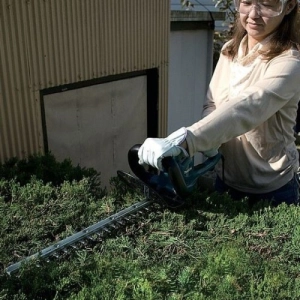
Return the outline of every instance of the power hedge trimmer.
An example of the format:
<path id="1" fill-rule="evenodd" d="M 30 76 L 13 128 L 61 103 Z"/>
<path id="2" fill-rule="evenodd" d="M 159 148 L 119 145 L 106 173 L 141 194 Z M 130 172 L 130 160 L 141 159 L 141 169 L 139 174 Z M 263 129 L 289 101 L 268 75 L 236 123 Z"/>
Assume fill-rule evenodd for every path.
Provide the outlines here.
<path id="1" fill-rule="evenodd" d="M 9 274 L 17 272 L 23 263 L 36 259 L 48 259 L 51 257 L 59 257 L 61 253 L 67 253 L 69 248 L 77 248 L 78 243 L 85 244 L 87 240 L 94 240 L 95 235 L 102 241 L 106 234 L 119 228 L 123 227 L 133 218 L 137 215 L 142 215 L 150 210 L 153 205 L 158 203 L 164 207 L 172 208 L 176 208 L 184 205 L 186 197 L 192 193 L 197 186 L 198 178 L 214 168 L 221 157 L 219 153 L 213 157 L 207 159 L 204 163 L 194 166 L 194 162 L 192 158 L 187 158 L 180 155 L 174 158 L 168 157 L 163 160 L 164 171 L 159 171 L 151 167 L 147 167 L 143 166 L 138 163 L 138 152 L 140 145 L 135 145 L 128 151 L 128 161 L 131 169 L 135 176 L 122 171 L 117 171 L 118 177 L 135 191 L 143 194 L 144 198 L 143 200 L 128 207 L 98 222 L 32 255 L 27 257 L 22 260 L 7 267 L 5 271 Z"/>

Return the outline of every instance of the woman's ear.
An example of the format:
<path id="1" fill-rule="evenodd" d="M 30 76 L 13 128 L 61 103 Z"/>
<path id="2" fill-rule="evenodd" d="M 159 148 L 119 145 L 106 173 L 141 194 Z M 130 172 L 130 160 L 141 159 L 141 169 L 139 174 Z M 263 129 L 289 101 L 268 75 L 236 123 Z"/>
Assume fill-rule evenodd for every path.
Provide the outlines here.
<path id="1" fill-rule="evenodd" d="M 287 15 L 293 10 L 297 3 L 297 0 L 288 0 L 288 1 L 285 8 L 285 15 Z"/>

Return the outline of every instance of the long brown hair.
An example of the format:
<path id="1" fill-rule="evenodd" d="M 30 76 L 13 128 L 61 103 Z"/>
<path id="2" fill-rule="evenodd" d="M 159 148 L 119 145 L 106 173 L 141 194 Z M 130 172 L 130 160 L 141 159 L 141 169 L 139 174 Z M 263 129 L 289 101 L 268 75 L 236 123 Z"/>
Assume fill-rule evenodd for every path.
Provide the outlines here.
<path id="1" fill-rule="evenodd" d="M 285 15 L 282 21 L 277 30 L 270 40 L 269 44 L 268 51 L 260 52 L 264 59 L 269 60 L 294 46 L 300 51 L 300 16 L 298 4 L 298 0 L 293 10 L 289 14 Z M 234 58 L 237 54 L 240 43 L 243 38 L 247 33 L 243 27 L 238 16 L 236 20 L 235 26 L 233 32 L 232 39 L 226 48 L 222 50 L 222 54 L 231 58 Z"/>

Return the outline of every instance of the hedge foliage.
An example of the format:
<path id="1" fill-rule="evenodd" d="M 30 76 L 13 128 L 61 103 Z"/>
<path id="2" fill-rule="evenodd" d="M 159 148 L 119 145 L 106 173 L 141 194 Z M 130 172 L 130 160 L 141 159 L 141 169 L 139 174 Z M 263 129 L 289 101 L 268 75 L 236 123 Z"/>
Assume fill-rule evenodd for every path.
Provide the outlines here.
<path id="1" fill-rule="evenodd" d="M 138 218 L 121 231 L 109 236 L 102 242 L 89 243 L 85 246 L 79 246 L 77 251 L 71 251 L 60 258 L 37 264 L 33 262 L 24 265 L 18 273 L 10 276 L 6 274 L 5 269 L 8 265 L 40 250 L 65 237 L 141 200 L 142 196 L 130 191 L 116 178 L 112 179 L 112 191 L 106 192 L 99 186 L 95 189 L 95 172 L 89 171 L 75 167 L 81 178 L 74 180 L 64 180 L 60 183 L 39 178 L 39 172 L 33 173 L 25 182 L 23 173 L 11 172 L 15 175 L 0 180 L 0 211 L 1 215 L 0 232 L 0 261 L 1 265 L 0 284 L 0 299 L 108 299 L 242 299 L 300 299 L 300 223 L 300 208 L 296 206 L 288 206 L 284 204 L 274 208 L 265 204 L 249 209 L 246 201 L 234 202 L 227 196 L 221 196 L 203 191 L 195 192 L 187 201 L 186 206 L 176 210 L 163 209 L 158 206 L 155 210 Z M 36 155 L 30 162 L 31 166 L 37 165 L 44 170 L 39 161 L 51 159 Z M 54 170 L 60 175 L 64 165 L 56 162 L 51 156 Z M 7 165 L 1 166 L 2 174 L 9 172 Z M 23 160 L 22 165 L 27 170 L 27 164 Z M 8 168 L 16 168 L 16 162 Z M 60 178 L 71 178 L 68 174 Z M 68 167 L 70 174 L 75 170 Z M 50 165 L 48 171 L 53 172 Z"/>

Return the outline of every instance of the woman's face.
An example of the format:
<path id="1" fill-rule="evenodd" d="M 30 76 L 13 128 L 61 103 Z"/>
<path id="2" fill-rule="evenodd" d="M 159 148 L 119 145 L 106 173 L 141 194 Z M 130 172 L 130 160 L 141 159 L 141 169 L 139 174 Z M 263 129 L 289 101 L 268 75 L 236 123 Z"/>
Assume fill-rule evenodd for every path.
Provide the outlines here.
<path id="1" fill-rule="evenodd" d="M 249 13 L 250 14 L 244 14 L 240 13 L 240 21 L 242 25 L 248 34 L 248 42 L 253 46 L 258 42 L 262 41 L 264 39 L 276 30 L 281 23 L 284 17 L 287 13 L 291 11 L 291 5 L 286 4 L 281 14 L 275 17 L 261 17 L 256 7 L 254 5 Z"/>

